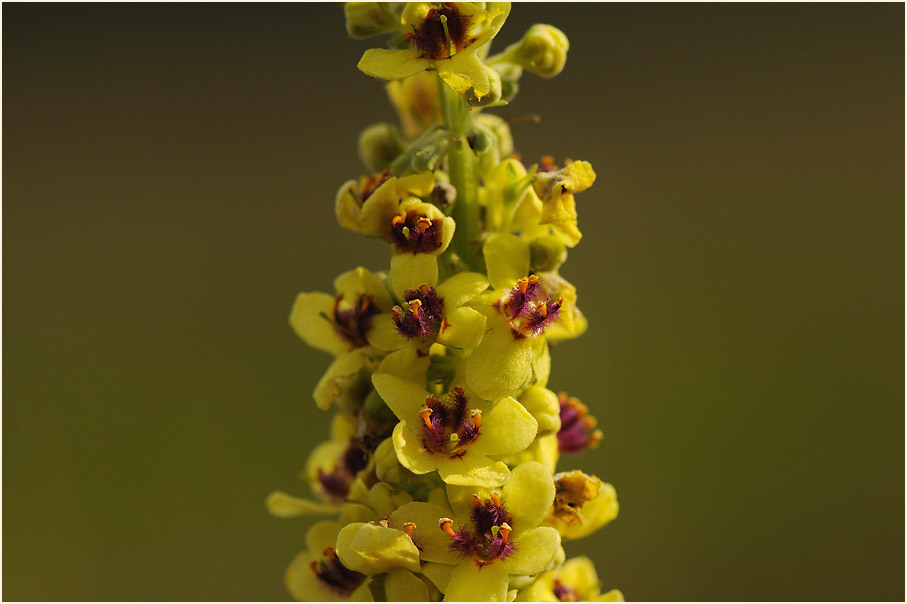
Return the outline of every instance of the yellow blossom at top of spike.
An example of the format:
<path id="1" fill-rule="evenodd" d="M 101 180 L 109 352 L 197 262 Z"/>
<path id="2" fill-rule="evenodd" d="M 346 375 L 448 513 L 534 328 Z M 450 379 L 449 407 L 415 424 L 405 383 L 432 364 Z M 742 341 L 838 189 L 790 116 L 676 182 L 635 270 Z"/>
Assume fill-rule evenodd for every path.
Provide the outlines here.
<path id="1" fill-rule="evenodd" d="M 478 4 L 458 2 L 435 4 L 418 2 L 407 4 L 403 11 L 401 20 L 408 49 L 369 49 L 363 56 L 358 66 L 365 74 L 389 80 L 399 80 L 431 68 L 436 69 L 442 79 L 456 91 L 462 94 L 472 90 L 478 99 L 488 94 L 492 87 L 494 75 L 478 56 L 477 51 L 497 34 L 510 12 L 510 2 L 487 2 L 484 7 Z"/>

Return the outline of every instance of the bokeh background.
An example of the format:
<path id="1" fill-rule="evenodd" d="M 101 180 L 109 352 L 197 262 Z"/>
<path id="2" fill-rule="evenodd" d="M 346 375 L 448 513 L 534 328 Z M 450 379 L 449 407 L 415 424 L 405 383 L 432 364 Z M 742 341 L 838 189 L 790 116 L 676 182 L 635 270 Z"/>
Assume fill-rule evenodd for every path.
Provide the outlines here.
<path id="1" fill-rule="evenodd" d="M 592 325 L 586 335 L 555 350 L 551 387 L 570 391 L 592 407 L 607 435 L 602 447 L 561 467 L 580 467 L 617 485 L 621 517 L 598 534 L 568 545 L 568 553 L 593 556 L 604 584 L 638 600 L 903 600 L 904 596 L 904 237 L 904 5 L 532 5 L 516 5 L 498 41 L 512 43 L 535 21 L 559 25 L 572 41 L 567 69 L 550 83 L 527 73 L 515 104 L 500 115 L 541 114 L 542 123 L 514 123 L 516 146 L 528 160 L 546 154 L 592 161 L 599 181 L 577 199 L 584 239 L 564 268 Z M 18 600 L 281 600 L 283 568 L 302 547 L 306 522 L 269 518 L 263 500 L 272 489 L 306 493 L 297 476 L 311 447 L 325 437 L 329 415 L 316 410 L 309 396 L 329 357 L 306 348 L 286 324 L 297 291 L 330 289 L 333 276 L 360 263 L 377 271 L 388 264 L 383 246 L 340 229 L 333 217 L 334 192 L 343 181 L 361 174 L 355 144 L 358 131 L 375 121 L 395 119 L 379 84 L 354 67 L 369 42 L 346 40 L 340 5 L 3 4 L 3 598 Z"/>

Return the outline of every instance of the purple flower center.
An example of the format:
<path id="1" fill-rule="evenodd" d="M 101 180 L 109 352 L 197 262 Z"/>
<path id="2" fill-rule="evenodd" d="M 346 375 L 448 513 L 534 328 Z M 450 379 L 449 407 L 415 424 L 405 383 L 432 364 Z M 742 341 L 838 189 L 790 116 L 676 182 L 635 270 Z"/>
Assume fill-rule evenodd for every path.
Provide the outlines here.
<path id="1" fill-rule="evenodd" d="M 404 295 L 404 301 L 408 303 L 409 309 L 405 311 L 399 306 L 395 306 L 392 310 L 394 321 L 400 334 L 410 340 L 415 338 L 432 339 L 436 336 L 442 326 L 443 318 L 443 300 L 437 296 L 436 291 L 425 283 L 418 288 L 408 290 Z"/>
<path id="2" fill-rule="evenodd" d="M 492 493 L 492 500 L 480 500 L 476 494 L 471 516 L 471 526 L 462 525 L 455 531 L 442 525 L 442 529 L 447 531 L 452 537 L 450 548 L 465 557 L 473 557 L 478 565 L 482 566 L 498 559 L 504 560 L 518 550 L 515 542 L 510 538 L 512 518 L 496 493 Z"/>
<path id="3" fill-rule="evenodd" d="M 554 580 L 553 592 L 558 601 L 565 602 L 576 602 L 580 601 L 579 597 L 575 590 L 565 585 L 559 580 Z"/>
<path id="4" fill-rule="evenodd" d="M 430 253 L 438 249 L 442 243 L 443 219 L 430 219 L 417 210 L 410 210 L 404 215 L 399 215 L 394 218 L 391 223 L 390 241 L 396 253 Z"/>
<path id="5" fill-rule="evenodd" d="M 371 320 L 374 315 L 379 314 L 381 310 L 374 304 L 371 294 L 361 294 L 351 308 L 341 309 L 343 294 L 339 294 L 334 298 L 333 313 L 333 320 L 335 327 L 335 331 L 356 348 L 368 345 L 366 335 L 371 325 Z"/>
<path id="6" fill-rule="evenodd" d="M 514 339 L 519 339 L 538 336 L 544 333 L 547 328 L 558 320 L 559 314 L 564 302 L 563 296 L 555 296 L 545 291 L 537 275 L 532 275 L 517 280 L 517 284 L 499 301 L 493 306 L 509 320 Z"/>
<path id="7" fill-rule="evenodd" d="M 589 447 L 596 446 L 602 438 L 601 430 L 594 430 L 597 423 L 596 419 L 588 413 L 588 408 L 575 397 L 569 397 L 563 392 L 558 395 L 560 406 L 560 413 L 561 427 L 557 434 L 559 450 L 566 453 L 577 454 L 582 452 Z"/>
<path id="8" fill-rule="evenodd" d="M 426 399 L 425 406 L 419 411 L 424 423 L 421 443 L 424 450 L 432 454 L 446 454 L 452 459 L 462 457 L 465 453 L 465 447 L 479 436 L 481 421 L 481 410 L 469 410 L 468 399 L 460 386 L 455 386 L 448 395 L 439 400 L 430 394 Z"/>
<path id="9" fill-rule="evenodd" d="M 461 14 L 455 5 L 451 3 L 445 3 L 430 9 L 421 25 L 405 36 L 406 41 L 420 53 L 420 57 L 437 60 L 451 57 L 451 44 L 454 52 L 458 52 L 466 47 L 473 41 L 468 35 L 470 21 L 466 16 Z"/>

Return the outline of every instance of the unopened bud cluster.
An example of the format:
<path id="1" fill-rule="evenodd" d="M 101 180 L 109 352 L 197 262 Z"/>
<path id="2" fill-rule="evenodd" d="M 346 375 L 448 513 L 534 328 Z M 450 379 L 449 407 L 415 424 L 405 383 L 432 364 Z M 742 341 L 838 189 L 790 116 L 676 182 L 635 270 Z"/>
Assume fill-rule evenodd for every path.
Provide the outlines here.
<path id="1" fill-rule="evenodd" d="M 401 123 L 369 125 L 359 137 L 360 157 L 369 173 L 341 184 L 334 203 L 340 226 L 387 243 L 388 263 L 381 273 L 358 267 L 337 276 L 332 293 L 299 293 L 289 321 L 304 342 L 334 357 L 313 393 L 317 407 L 334 412 L 330 436 L 310 453 L 304 476 L 315 496 L 303 499 L 278 491 L 268 496 L 268 509 L 278 517 L 322 516 L 306 533 L 305 548 L 285 571 L 288 590 L 299 600 L 478 601 L 623 601 L 619 590 L 603 592 L 590 559 L 567 559 L 562 543 L 591 534 L 618 516 L 614 487 L 579 470 L 557 471 L 560 453 L 577 454 L 604 438 L 587 406 L 574 397 L 550 390 L 551 345 L 583 334 L 588 322 L 577 306 L 576 288 L 558 273 L 570 249 L 581 241 L 574 196 L 592 185 L 596 176 L 588 162 L 544 157 L 526 164 L 515 152 L 508 123 L 481 109 L 512 102 L 524 69 L 548 79 L 563 70 L 569 44 L 563 32 L 550 25 L 533 25 L 520 41 L 491 57 L 488 49 L 510 13 L 510 3 L 346 3 L 347 32 L 354 38 L 388 34 L 390 47 L 367 50 L 358 65 L 364 73 L 386 80 L 387 93 Z"/>

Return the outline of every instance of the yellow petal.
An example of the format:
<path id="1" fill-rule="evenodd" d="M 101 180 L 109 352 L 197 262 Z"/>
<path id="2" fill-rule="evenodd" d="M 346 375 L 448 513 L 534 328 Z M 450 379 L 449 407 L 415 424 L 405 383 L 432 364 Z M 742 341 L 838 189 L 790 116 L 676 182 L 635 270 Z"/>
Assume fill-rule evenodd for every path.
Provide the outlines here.
<path id="1" fill-rule="evenodd" d="M 373 385 L 378 393 L 388 406 L 401 421 L 408 421 L 417 424 L 421 421 L 419 410 L 425 403 L 426 398 L 429 394 L 425 389 L 415 382 L 393 375 L 378 372 L 372 375 Z"/>
<path id="2" fill-rule="evenodd" d="M 381 49 L 369 49 L 363 55 L 358 65 L 359 69 L 368 75 L 388 80 L 400 80 L 425 70 L 432 64 L 428 59 L 420 58 L 418 52 L 412 49 L 393 50 Z"/>
<path id="3" fill-rule="evenodd" d="M 460 563 L 453 572 L 443 601 L 466 602 L 502 602 L 507 601 L 508 591 L 508 576 L 501 563 L 493 563 L 482 566 L 476 565 L 470 558 Z"/>
<path id="4" fill-rule="evenodd" d="M 350 349 L 352 345 L 339 335 L 332 320 L 334 304 L 334 298 L 322 292 L 300 293 L 297 297 L 293 306 L 289 320 L 295 332 L 311 347 L 338 355 Z"/>
<path id="5" fill-rule="evenodd" d="M 416 525 L 412 536 L 421 549 L 421 557 L 423 561 L 447 564 L 457 564 L 459 560 L 459 554 L 452 551 L 449 546 L 451 542 L 450 537 L 439 528 L 439 519 L 452 516 L 452 512 L 448 507 L 422 502 L 412 502 L 402 506 L 392 513 L 388 521 L 390 526 L 396 528 L 402 528 L 404 523 L 411 522 Z M 444 586 L 438 585 L 442 590 Z"/>
<path id="6" fill-rule="evenodd" d="M 357 376 L 367 361 L 367 353 L 362 349 L 355 349 L 337 357 L 317 384 L 313 396 L 317 406 L 322 409 L 327 409 L 335 399 L 341 395 L 344 391 Z"/>
<path id="7" fill-rule="evenodd" d="M 405 343 L 403 336 L 401 336 L 391 313 L 383 313 L 372 317 L 371 326 L 367 334 L 367 339 L 370 344 L 379 350 L 384 351 L 392 351 L 397 350 L 402 347 Z"/>
<path id="8" fill-rule="evenodd" d="M 387 597 L 387 601 L 402 602 L 430 602 L 428 589 L 425 583 L 411 572 L 403 569 L 398 569 L 389 573 L 385 580 L 385 593 Z"/>
<path id="9" fill-rule="evenodd" d="M 548 527 L 538 527 L 526 532 L 519 536 L 514 538 L 517 550 L 511 557 L 502 562 L 507 573 L 517 575 L 534 575 L 544 570 L 555 556 L 560 543 L 560 536 L 555 529 Z"/>
<path id="10" fill-rule="evenodd" d="M 511 397 L 506 397 L 496 402 L 483 416 L 480 436 L 471 447 L 471 450 L 489 455 L 505 455 L 521 451 L 530 445 L 535 438 L 538 428 L 538 424 L 531 414 L 519 403 Z"/>
<path id="11" fill-rule="evenodd" d="M 446 308 L 452 308 L 461 306 L 474 298 L 483 292 L 488 288 L 489 283 L 484 274 L 472 272 L 464 272 L 453 275 L 447 279 L 436 288 L 437 295 L 442 299 Z"/>
<path id="12" fill-rule="evenodd" d="M 438 275 L 437 257 L 435 255 L 419 253 L 415 254 L 407 252 L 393 255 L 391 259 L 390 282 L 392 291 L 399 299 L 403 298 L 406 291 L 416 288 L 423 284 L 427 284 L 433 287 L 437 283 Z"/>
<path id="13" fill-rule="evenodd" d="M 449 85 L 460 94 L 464 94 L 472 88 L 477 97 L 486 96 L 491 88 L 489 69 L 473 51 L 462 51 L 450 58 L 436 61 L 435 66 L 441 78 Z"/>
<path id="14" fill-rule="evenodd" d="M 447 463 L 440 463 L 438 468 L 439 474 L 446 484 L 457 486 L 483 487 L 490 488 L 500 486 L 510 477 L 510 471 L 504 463 L 499 461 L 494 461 L 489 457 L 469 452 L 458 460 L 451 460 Z"/>
<path id="15" fill-rule="evenodd" d="M 514 530 L 519 531 L 538 526 L 551 508 L 555 495 L 555 486 L 551 475 L 542 464 L 535 462 L 527 462 L 513 469 L 510 480 L 504 485 L 502 494 L 514 519 Z"/>
<path id="16" fill-rule="evenodd" d="M 469 387 L 485 400 L 496 400 L 509 395 L 516 389 L 523 384 L 529 375 L 534 343 L 531 338 L 514 339 L 508 325 L 492 327 L 485 335 L 480 344 L 466 359 L 466 377 Z"/>
<path id="17" fill-rule="evenodd" d="M 411 539 L 404 531 L 366 523 L 354 523 L 343 528 L 338 535 L 336 551 L 342 562 L 348 569 L 368 575 L 383 573 L 399 568 L 403 568 L 416 572 L 420 570 L 418 550 Z"/>
<path id="18" fill-rule="evenodd" d="M 282 491 L 274 491 L 268 497 L 266 501 L 266 505 L 269 512 L 274 516 L 282 518 L 288 518 L 311 515 L 332 515 L 339 514 L 340 508 L 337 506 L 300 498 L 294 497 Z"/>
<path id="19" fill-rule="evenodd" d="M 343 184 L 338 191 L 335 202 L 335 211 L 339 224 L 345 228 L 357 232 L 362 232 L 361 219 L 361 211 L 358 196 L 358 188 L 356 180 L 350 180 Z"/>
<path id="20" fill-rule="evenodd" d="M 462 349 L 469 349 L 478 346 L 485 332 L 486 317 L 475 310 L 467 307 L 460 307 L 447 312 L 436 340 L 445 346 Z"/>
<path id="21" fill-rule="evenodd" d="M 621 591 L 617 589 L 614 589 L 589 601 L 606 602 L 624 602 L 625 600 L 623 595 Z"/>
<path id="22" fill-rule="evenodd" d="M 379 366 L 377 373 L 393 375 L 421 384 L 425 384 L 425 378 L 431 358 L 414 345 L 408 344 L 386 356 Z"/>
<path id="23" fill-rule="evenodd" d="M 530 260 L 530 253 L 528 244 L 514 235 L 502 233 L 494 233 L 486 241 L 483 248 L 483 252 L 488 271 L 489 282 L 494 289 L 508 289 L 514 287 L 515 281 L 528 275 Z"/>
<path id="24" fill-rule="evenodd" d="M 357 267 L 338 276 L 334 281 L 335 291 L 343 295 L 346 300 L 352 302 L 356 301 L 360 295 L 365 294 L 371 296 L 374 303 L 383 311 L 389 311 L 392 304 L 390 296 L 382 279 L 383 273 L 376 274 L 362 267 Z"/>

